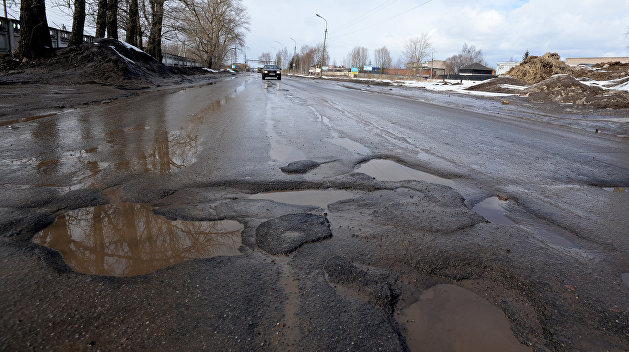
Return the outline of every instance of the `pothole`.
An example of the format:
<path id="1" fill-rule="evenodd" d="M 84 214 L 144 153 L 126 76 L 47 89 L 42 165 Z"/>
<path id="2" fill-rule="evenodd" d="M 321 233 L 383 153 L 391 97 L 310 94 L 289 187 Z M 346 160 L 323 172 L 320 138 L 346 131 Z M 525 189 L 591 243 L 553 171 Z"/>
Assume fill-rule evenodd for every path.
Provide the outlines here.
<path id="1" fill-rule="evenodd" d="M 580 248 L 577 245 L 560 234 L 566 232 L 555 226 L 523 212 L 515 212 L 518 214 L 513 214 L 515 221 L 506 216 L 506 207 L 509 201 L 500 199 L 499 197 L 491 197 L 482 201 L 473 207 L 472 210 L 492 223 L 503 225 L 521 225 L 533 232 L 539 238 L 552 245 L 572 249 Z"/>
<path id="2" fill-rule="evenodd" d="M 249 196 L 249 199 L 256 199 L 271 200 L 280 203 L 296 205 L 315 206 L 323 209 L 327 209 L 327 206 L 338 201 L 355 198 L 361 195 L 357 192 L 353 192 L 337 189 L 327 189 L 325 190 L 313 190 L 291 191 L 283 191 L 260 193 Z"/>
<path id="3" fill-rule="evenodd" d="M 480 202 L 473 207 L 472 210 L 486 219 L 492 223 L 504 225 L 515 225 L 515 222 L 506 217 L 505 212 L 506 200 L 502 200 L 497 197 L 490 197 Z"/>
<path id="4" fill-rule="evenodd" d="M 629 193 L 629 187 L 603 187 L 603 189 L 609 192 L 620 193 Z"/>
<path id="5" fill-rule="evenodd" d="M 366 174 L 380 181 L 396 181 L 410 180 L 423 181 L 435 184 L 450 186 L 454 185 L 454 181 L 414 169 L 400 164 L 390 160 L 382 159 L 373 159 L 357 166 L 356 171 Z"/>
<path id="6" fill-rule="evenodd" d="M 629 287 L 629 272 L 625 273 L 622 273 L 621 276 L 622 280 L 625 285 L 625 286 Z"/>
<path id="7" fill-rule="evenodd" d="M 474 293 L 458 286 L 447 284 L 441 284 L 433 287 L 425 291 L 417 302 L 400 312 L 396 314 L 396 319 L 406 327 L 406 341 L 411 351 L 434 351 L 438 350 L 457 351 L 530 351 L 530 349 L 519 343 L 510 329 L 508 320 L 502 311 Z"/>
<path id="8" fill-rule="evenodd" d="M 244 226 L 238 222 L 230 220 L 216 221 L 172 221 L 154 214 L 150 205 L 133 203 L 118 203 L 74 210 L 60 215 L 51 226 L 37 233 L 33 238 L 32 242 L 57 250 L 61 254 L 65 262 L 74 270 L 85 274 L 115 276 L 130 276 L 146 274 L 171 265 L 192 259 L 240 255 L 239 248 L 242 242 L 241 235 Z"/>

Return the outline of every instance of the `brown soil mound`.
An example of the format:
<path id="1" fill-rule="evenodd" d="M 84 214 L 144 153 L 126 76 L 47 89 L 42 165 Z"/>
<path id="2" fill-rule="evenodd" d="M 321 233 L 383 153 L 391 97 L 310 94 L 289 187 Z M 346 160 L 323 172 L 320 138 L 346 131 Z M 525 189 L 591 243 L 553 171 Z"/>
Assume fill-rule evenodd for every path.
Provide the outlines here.
<path id="1" fill-rule="evenodd" d="M 584 68 L 574 74 L 573 76 L 578 77 L 586 77 L 593 80 L 606 81 L 611 80 L 615 80 L 625 78 L 629 76 L 629 63 L 611 62 L 593 65 L 591 68 Z"/>
<path id="2" fill-rule="evenodd" d="M 80 46 L 57 49 L 53 57 L 17 64 L 6 57 L 0 67 L 6 70 L 0 77 L 0 84 L 19 83 L 64 84 L 81 84 L 88 83 L 113 84 L 130 88 L 140 86 L 152 85 L 165 78 L 174 78 L 183 74 L 209 74 L 209 72 L 198 69 L 184 69 L 167 67 L 149 55 L 124 44 L 118 40 L 108 39 L 101 39 L 93 44 L 84 44 Z"/>
<path id="3" fill-rule="evenodd" d="M 507 72 L 508 76 L 524 81 L 530 84 L 534 84 L 542 81 L 556 74 L 573 74 L 576 69 L 569 66 L 560 60 L 560 56 L 556 53 L 547 53 L 542 56 L 530 56 L 518 65 Z"/>
<path id="4" fill-rule="evenodd" d="M 546 102 L 550 101 L 560 103 L 569 103 L 583 105 L 588 105 L 600 108 L 629 108 L 629 93 L 621 91 L 606 90 L 602 88 L 585 85 L 569 75 L 557 75 L 533 85 L 523 91 L 523 95 L 536 102 Z"/>
<path id="5" fill-rule="evenodd" d="M 470 87 L 465 90 L 474 91 L 479 91 L 500 93 L 515 94 L 520 94 L 521 90 L 504 87 L 504 85 L 521 86 L 525 86 L 528 84 L 521 80 L 509 77 L 498 77 Z"/>

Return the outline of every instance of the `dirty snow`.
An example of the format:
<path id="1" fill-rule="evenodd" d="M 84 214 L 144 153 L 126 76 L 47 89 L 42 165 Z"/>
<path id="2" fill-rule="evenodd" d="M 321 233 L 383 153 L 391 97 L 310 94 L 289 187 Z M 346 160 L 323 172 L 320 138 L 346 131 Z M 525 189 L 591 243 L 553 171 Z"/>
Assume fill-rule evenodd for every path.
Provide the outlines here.
<path id="1" fill-rule="evenodd" d="M 202 69 L 212 73 L 218 73 L 218 71 L 213 69 L 208 68 L 204 68 Z"/>
<path id="2" fill-rule="evenodd" d="M 143 53 L 145 52 L 136 47 L 130 44 L 123 41 L 119 41 L 119 43 L 129 49 L 131 49 L 141 53 Z"/>
<path id="3" fill-rule="evenodd" d="M 135 62 L 133 61 L 121 54 L 116 50 L 114 46 L 110 46 L 111 49 L 118 55 L 128 62 L 132 64 L 135 64 Z"/>

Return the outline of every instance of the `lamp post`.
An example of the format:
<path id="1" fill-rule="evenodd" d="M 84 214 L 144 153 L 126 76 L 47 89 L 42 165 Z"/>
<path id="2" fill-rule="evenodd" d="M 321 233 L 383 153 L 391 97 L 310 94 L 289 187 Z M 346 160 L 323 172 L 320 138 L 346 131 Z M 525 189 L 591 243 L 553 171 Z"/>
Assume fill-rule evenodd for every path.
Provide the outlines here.
<path id="1" fill-rule="evenodd" d="M 325 62 L 325 53 L 327 34 L 327 26 L 328 28 L 327 20 L 317 13 L 316 16 L 323 19 L 324 20 L 326 24 L 325 26 L 324 39 L 322 52 L 321 59 L 321 65 L 320 63 L 321 69 L 321 77 L 323 74 L 323 66 Z"/>
<path id="2" fill-rule="evenodd" d="M 293 74 L 294 74 L 295 66 L 296 66 L 296 62 L 293 60 L 295 60 L 296 52 L 296 42 L 292 37 L 290 38 L 294 43 L 294 53 L 293 57 L 291 61 L 293 62 L 292 67 Z"/>

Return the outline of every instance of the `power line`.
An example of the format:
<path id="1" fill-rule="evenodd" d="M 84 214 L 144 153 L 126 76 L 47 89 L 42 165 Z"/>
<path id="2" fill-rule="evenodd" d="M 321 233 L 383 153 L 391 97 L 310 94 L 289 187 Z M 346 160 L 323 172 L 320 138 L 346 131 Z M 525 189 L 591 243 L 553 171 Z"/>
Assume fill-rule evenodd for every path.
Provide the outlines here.
<path id="1" fill-rule="evenodd" d="M 417 5 L 412 7 L 407 10 L 404 11 L 383 20 L 381 21 L 389 21 L 396 18 L 407 14 L 416 9 L 425 5 L 435 0 L 429 0 Z M 330 36 L 330 37 L 335 38 L 340 38 L 360 32 L 365 30 L 371 28 L 371 24 L 357 29 L 353 31 L 340 34 L 334 36 Z"/>
<path id="2" fill-rule="evenodd" d="M 368 15 L 375 11 L 386 8 L 387 6 L 391 5 L 397 1 L 399 0 L 387 0 L 375 7 L 369 10 L 350 21 L 352 23 L 347 26 L 344 27 L 345 31 L 346 30 L 355 26 L 361 22 L 366 18 L 368 17 Z"/>

